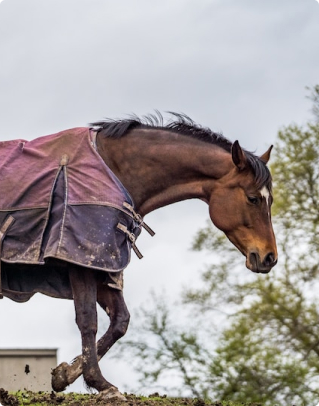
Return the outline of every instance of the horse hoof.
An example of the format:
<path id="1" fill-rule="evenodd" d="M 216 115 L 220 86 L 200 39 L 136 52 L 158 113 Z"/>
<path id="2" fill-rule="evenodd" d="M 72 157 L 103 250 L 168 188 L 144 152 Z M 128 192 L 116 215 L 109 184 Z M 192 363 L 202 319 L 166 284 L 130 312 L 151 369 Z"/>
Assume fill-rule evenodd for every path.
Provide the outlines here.
<path id="1" fill-rule="evenodd" d="M 67 368 L 68 370 L 69 366 L 70 365 L 65 362 L 63 362 L 54 369 L 53 369 L 51 373 L 52 375 L 51 384 L 54 391 L 59 392 L 65 390 L 68 385 L 67 372 Z"/>
<path id="2" fill-rule="evenodd" d="M 116 399 L 125 402 L 127 401 L 126 397 L 120 393 L 118 389 L 116 387 L 112 387 L 102 391 L 98 394 L 98 400 L 105 400 Z"/>

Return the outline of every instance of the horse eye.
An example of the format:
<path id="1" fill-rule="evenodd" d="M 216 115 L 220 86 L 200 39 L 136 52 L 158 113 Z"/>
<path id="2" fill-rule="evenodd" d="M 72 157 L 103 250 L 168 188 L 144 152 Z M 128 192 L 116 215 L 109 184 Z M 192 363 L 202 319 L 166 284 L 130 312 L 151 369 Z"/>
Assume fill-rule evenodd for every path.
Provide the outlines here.
<path id="1" fill-rule="evenodd" d="M 256 205 L 258 202 L 258 198 L 256 197 L 252 197 L 248 196 L 247 199 L 248 197 L 248 201 L 252 204 Z"/>

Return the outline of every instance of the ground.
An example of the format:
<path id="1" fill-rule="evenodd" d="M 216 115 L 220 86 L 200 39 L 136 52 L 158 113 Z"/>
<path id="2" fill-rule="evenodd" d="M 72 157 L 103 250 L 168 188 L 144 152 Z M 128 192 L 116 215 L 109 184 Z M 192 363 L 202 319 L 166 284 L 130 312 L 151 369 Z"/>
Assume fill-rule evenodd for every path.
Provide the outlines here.
<path id="1" fill-rule="evenodd" d="M 165 396 L 160 396 L 157 392 L 147 397 L 138 397 L 134 395 L 126 394 L 127 401 L 125 402 L 115 399 L 106 401 L 99 399 L 98 395 L 91 394 L 81 395 L 74 393 L 65 394 L 47 393 L 41 392 L 37 393 L 25 391 L 14 394 L 10 394 L 0 387 L 0 405 L 5 406 L 245 406 L 244 404 L 236 404 L 232 402 L 210 402 L 199 399 L 185 398 L 169 398 Z M 263 406 L 258 403 L 247 403 L 246 406 Z"/>

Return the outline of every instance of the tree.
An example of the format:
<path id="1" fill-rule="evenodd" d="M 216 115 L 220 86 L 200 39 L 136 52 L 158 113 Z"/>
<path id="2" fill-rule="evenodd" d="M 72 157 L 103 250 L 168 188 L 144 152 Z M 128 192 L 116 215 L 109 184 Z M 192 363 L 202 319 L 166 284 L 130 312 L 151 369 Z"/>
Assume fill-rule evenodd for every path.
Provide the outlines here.
<path id="1" fill-rule="evenodd" d="M 188 308 L 191 313 L 201 314 L 192 330 L 172 323 L 174 316 L 164 302 L 158 300 L 153 310 L 143 310 L 143 326 L 147 335 L 141 338 L 139 329 L 138 338 L 125 344 L 137 361 L 137 366 L 142 375 L 140 381 L 154 384 L 164 378 L 164 386 L 173 388 L 167 382 L 175 382 L 175 389 L 180 388 L 188 394 L 225 400 L 263 402 L 267 405 L 276 402 L 303 402 L 308 405 L 317 405 L 319 394 L 319 302 L 317 298 L 319 280 L 319 86 L 315 86 L 311 94 L 315 120 L 302 127 L 293 124 L 279 131 L 271 167 L 273 176 L 274 198 L 273 214 L 280 258 L 279 265 L 268 275 L 248 275 L 243 279 L 244 272 L 238 262 L 238 254 L 221 234 L 210 225 L 199 231 L 195 239 L 193 248 L 197 250 L 211 250 L 220 255 L 201 275 L 203 286 L 199 289 L 185 289 L 180 305 Z M 215 319 L 217 323 L 210 323 Z"/>

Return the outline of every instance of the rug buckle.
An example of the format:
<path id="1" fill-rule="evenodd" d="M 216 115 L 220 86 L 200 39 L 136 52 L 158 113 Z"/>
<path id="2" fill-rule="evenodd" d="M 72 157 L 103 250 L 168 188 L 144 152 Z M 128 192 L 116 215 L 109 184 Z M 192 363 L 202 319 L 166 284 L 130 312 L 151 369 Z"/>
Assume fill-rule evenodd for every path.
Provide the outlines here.
<path id="1" fill-rule="evenodd" d="M 136 212 L 135 211 L 134 209 L 129 203 L 125 202 L 124 201 L 123 206 L 131 212 L 134 218 L 140 226 L 141 226 L 152 236 L 156 235 L 155 234 L 155 233 L 144 221 L 141 215 Z"/>
<path id="2" fill-rule="evenodd" d="M 139 259 L 142 259 L 143 257 L 142 253 L 139 250 L 136 246 L 135 244 L 136 238 L 135 234 L 129 231 L 127 227 L 121 223 L 118 223 L 117 226 L 118 229 L 125 233 L 128 237 L 132 245 L 132 248 L 135 253 Z"/>

